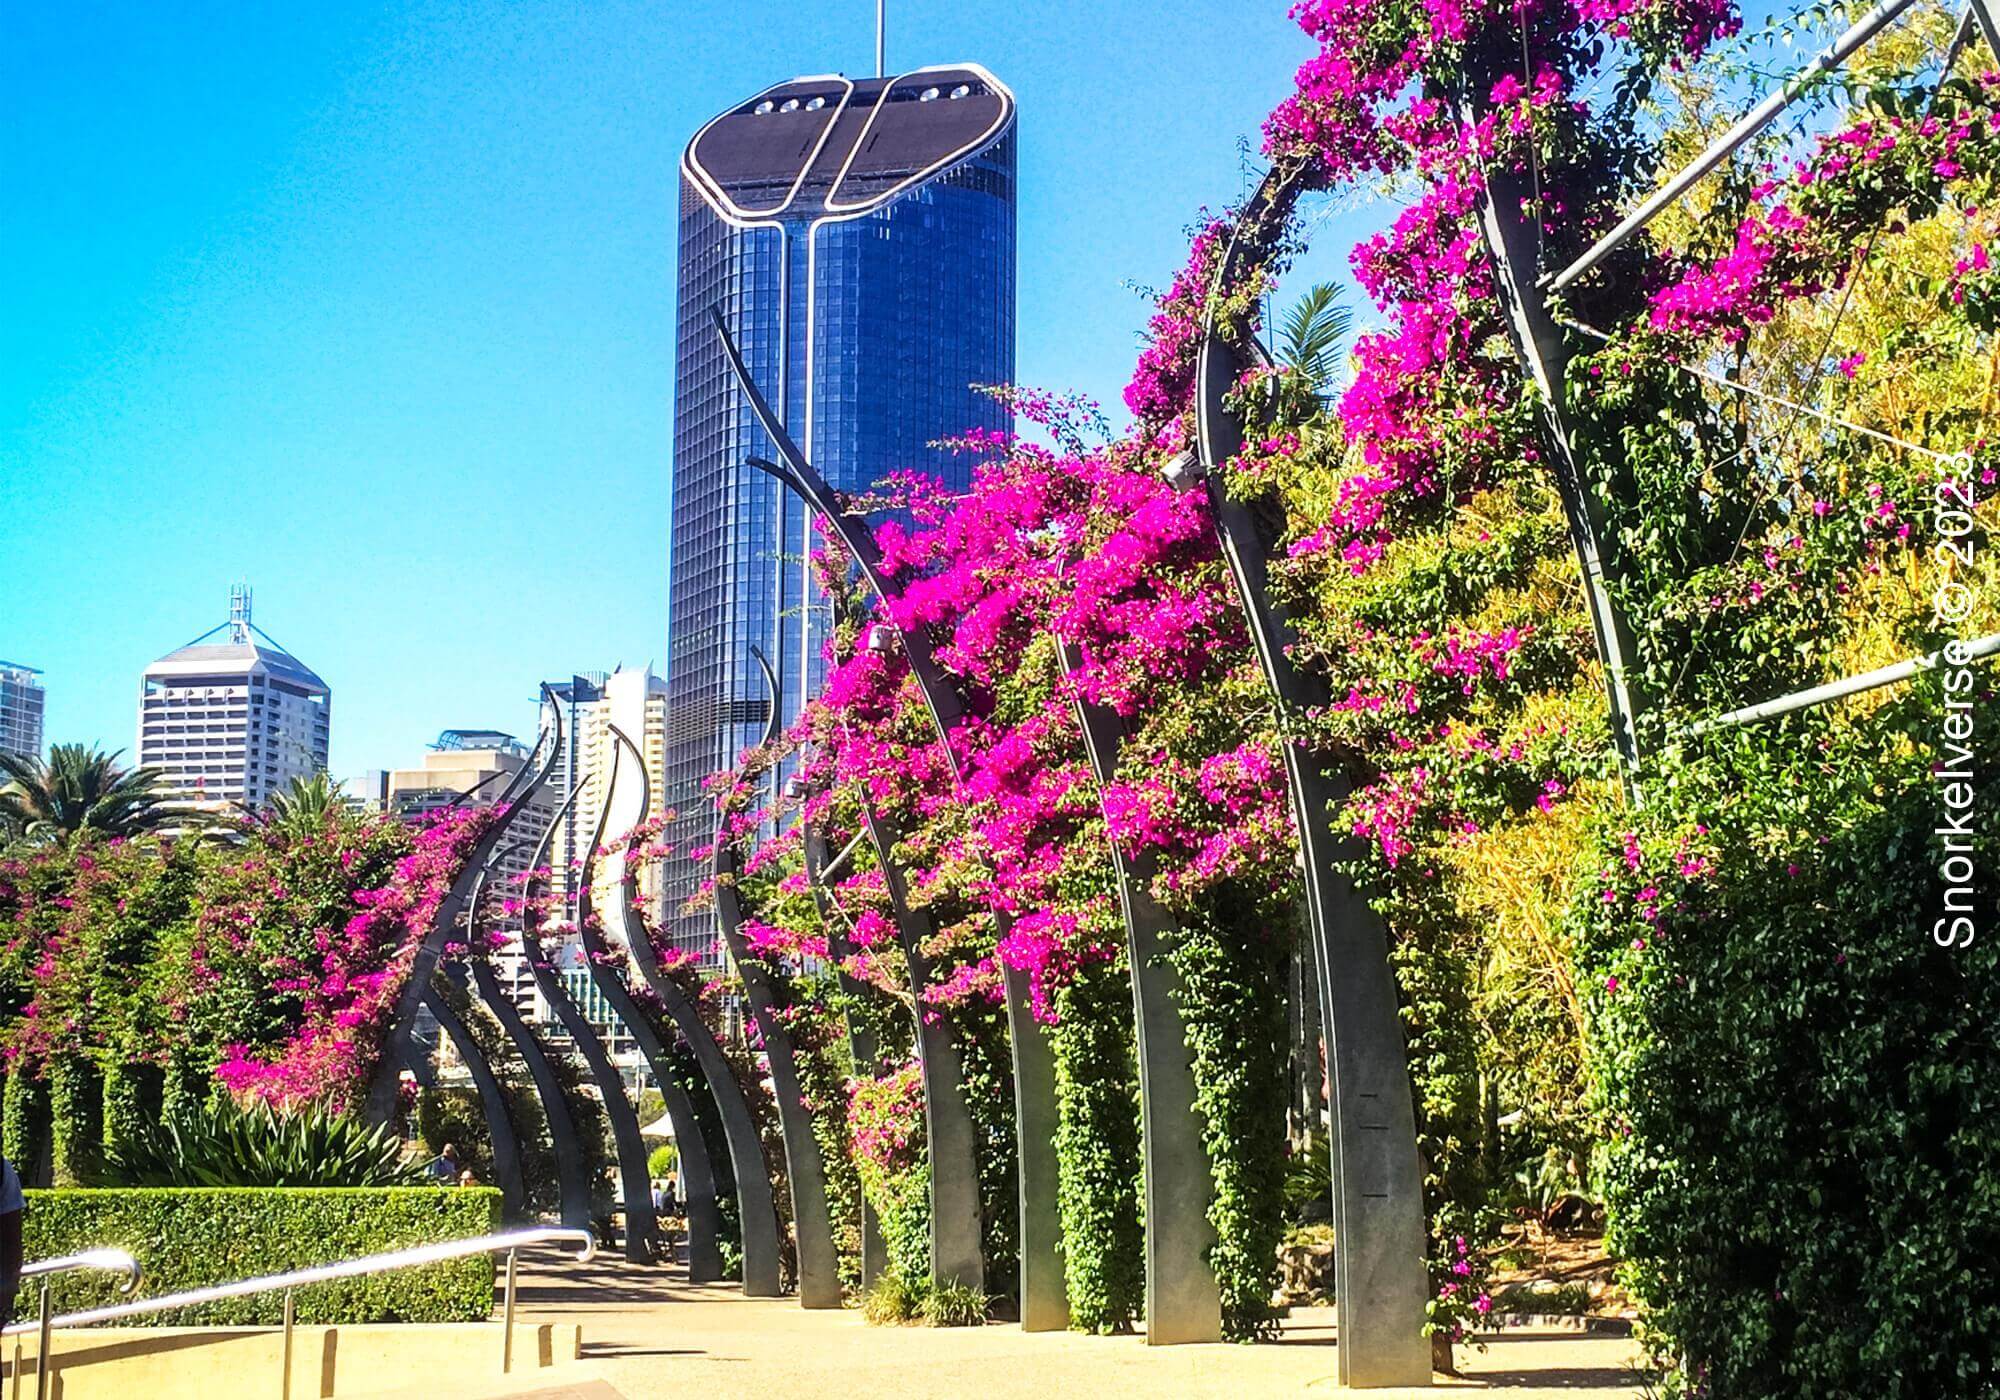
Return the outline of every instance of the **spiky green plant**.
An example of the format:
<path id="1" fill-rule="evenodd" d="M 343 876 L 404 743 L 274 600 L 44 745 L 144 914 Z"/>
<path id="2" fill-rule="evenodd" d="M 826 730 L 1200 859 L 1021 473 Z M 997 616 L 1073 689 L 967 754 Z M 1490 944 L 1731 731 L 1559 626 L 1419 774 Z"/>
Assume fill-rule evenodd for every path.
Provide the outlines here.
<path id="1" fill-rule="evenodd" d="M 419 1184 L 423 1179 L 423 1164 L 406 1159 L 401 1141 L 387 1129 L 314 1106 L 281 1113 L 262 1103 L 245 1109 L 224 1098 L 147 1126 L 114 1148 L 104 1168 L 111 1184 L 132 1186 L 299 1187 L 375 1187 Z"/>

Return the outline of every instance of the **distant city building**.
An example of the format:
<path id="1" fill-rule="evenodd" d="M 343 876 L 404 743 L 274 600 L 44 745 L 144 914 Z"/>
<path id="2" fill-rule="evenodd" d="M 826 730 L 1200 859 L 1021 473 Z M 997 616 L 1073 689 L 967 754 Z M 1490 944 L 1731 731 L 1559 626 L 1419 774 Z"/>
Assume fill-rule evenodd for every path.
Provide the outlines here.
<path id="1" fill-rule="evenodd" d="M 711 953 L 712 918 L 679 913 L 707 875 L 690 853 L 711 840 L 714 811 L 702 785 L 759 738 L 769 706 L 749 647 L 759 646 L 776 672 L 781 717 L 788 725 L 822 684 L 829 614 L 809 569 L 809 510 L 745 460 L 776 457 L 731 374 L 709 316 L 718 309 L 776 413 L 832 488 L 864 492 L 891 471 L 925 471 L 956 492 L 966 489 L 974 459 L 933 445 L 969 432 L 1011 429 L 1009 409 L 979 388 L 1014 380 L 1016 143 L 1014 98 L 992 74 L 970 63 L 882 78 L 806 77 L 775 85 L 716 116 L 691 139 L 681 165 L 669 658 L 672 725 L 666 744 L 666 808 L 676 810 L 662 894 L 676 945 Z"/>
<path id="2" fill-rule="evenodd" d="M 532 746 L 502 731 L 479 729 L 452 729 L 442 732 L 416 768 L 392 770 L 385 777 L 383 810 L 406 821 L 422 821 L 430 814 L 453 805 L 483 807 L 494 805 L 531 760 Z M 483 902 L 482 927 L 507 936 L 510 942 L 492 960 L 501 982 L 525 1013 L 535 1006 L 532 975 L 518 947 L 520 915 L 505 912 L 505 902 L 517 897 L 534 852 L 549 827 L 557 801 L 545 787 L 515 817 L 495 862 L 494 882 Z"/>
<path id="3" fill-rule="evenodd" d="M 161 771 L 165 791 L 184 803 L 209 810 L 259 809 L 293 781 L 325 770 L 328 759 L 330 690 L 324 681 L 252 623 L 250 588 L 232 588 L 229 620 L 145 668 L 139 703 L 137 757 L 140 764 Z"/>
<path id="4" fill-rule="evenodd" d="M 343 795 L 360 810 L 369 813 L 381 813 L 387 810 L 389 770 L 371 769 L 339 780 L 337 785 Z"/>
<path id="5" fill-rule="evenodd" d="M 42 674 L 38 669 L 0 660 L 0 752 L 32 757 L 40 757 L 44 735 L 45 691 L 40 680 Z"/>

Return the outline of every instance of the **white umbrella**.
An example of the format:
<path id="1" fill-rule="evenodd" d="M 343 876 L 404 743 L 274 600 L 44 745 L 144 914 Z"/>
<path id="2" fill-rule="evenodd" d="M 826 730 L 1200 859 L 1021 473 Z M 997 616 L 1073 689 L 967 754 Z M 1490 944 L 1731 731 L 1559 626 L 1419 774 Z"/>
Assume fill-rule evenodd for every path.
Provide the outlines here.
<path id="1" fill-rule="evenodd" d="M 673 1140 L 675 1136 L 669 1116 L 663 1114 L 660 1118 L 641 1128 L 642 1136 L 650 1138 L 660 1138 Z"/>

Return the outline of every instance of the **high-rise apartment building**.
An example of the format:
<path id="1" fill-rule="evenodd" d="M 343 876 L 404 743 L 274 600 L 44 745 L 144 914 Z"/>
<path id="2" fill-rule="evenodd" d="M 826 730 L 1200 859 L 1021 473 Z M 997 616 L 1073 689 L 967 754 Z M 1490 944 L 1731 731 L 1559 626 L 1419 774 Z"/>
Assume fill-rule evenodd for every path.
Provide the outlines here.
<path id="1" fill-rule="evenodd" d="M 45 694 L 39 670 L 15 663 L 0 661 L 0 752 L 39 758 L 43 746 L 45 703 Z"/>
<path id="2" fill-rule="evenodd" d="M 295 779 L 325 770 L 328 759 L 330 690 L 326 683 L 252 623 L 250 589 L 233 587 L 229 620 L 145 668 L 139 704 L 137 755 L 139 764 L 160 770 L 164 788 L 181 802 L 208 809 L 260 808 Z"/>
<path id="3" fill-rule="evenodd" d="M 708 844 L 714 817 L 702 783 L 758 738 L 767 712 L 763 682 L 748 648 L 756 644 L 772 662 L 787 724 L 822 681 L 827 612 L 807 569 L 809 514 L 779 485 L 744 465 L 746 458 L 775 455 L 733 380 L 708 316 L 719 309 L 766 396 L 819 471 L 836 490 L 865 490 L 890 472 L 918 470 L 964 490 L 971 460 L 933 445 L 973 429 L 1007 430 L 1010 413 L 978 386 L 1012 382 L 1015 320 L 1015 105 L 1011 93 L 986 70 L 967 64 L 864 80 L 820 75 L 775 85 L 711 120 L 691 141 L 682 159 L 672 529 L 666 806 L 680 813 L 668 841 L 680 853 Z M 711 920 L 679 912 L 706 872 L 683 854 L 667 861 L 663 894 L 676 943 L 706 950 Z"/>

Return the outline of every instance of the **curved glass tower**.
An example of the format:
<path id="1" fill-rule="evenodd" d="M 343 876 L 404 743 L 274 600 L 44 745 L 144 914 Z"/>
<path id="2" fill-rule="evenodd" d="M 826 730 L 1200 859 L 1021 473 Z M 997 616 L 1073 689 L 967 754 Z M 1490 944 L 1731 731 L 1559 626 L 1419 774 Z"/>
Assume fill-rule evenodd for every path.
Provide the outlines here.
<path id="1" fill-rule="evenodd" d="M 931 444 L 974 428 L 1009 429 L 1007 410 L 974 386 L 1013 381 L 1015 320 L 1015 104 L 1011 93 L 987 71 L 971 64 L 917 70 L 892 78 L 805 77 L 771 87 L 708 122 L 682 156 L 665 810 L 680 813 L 668 832 L 663 911 L 677 944 L 706 950 L 713 920 L 679 912 L 707 874 L 686 852 L 709 843 L 715 818 L 702 784 L 758 739 L 765 716 L 764 685 L 749 648 L 760 647 L 777 673 L 782 713 L 788 725 L 822 680 L 826 610 L 807 573 L 808 515 L 780 485 L 744 465 L 746 457 L 776 457 L 733 381 L 707 312 L 720 309 L 760 386 L 820 472 L 835 489 L 863 490 L 893 471 L 920 470 L 964 490 L 971 463 Z"/>

